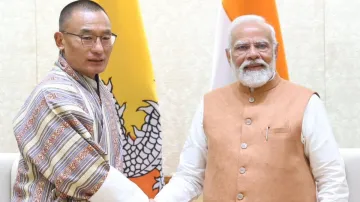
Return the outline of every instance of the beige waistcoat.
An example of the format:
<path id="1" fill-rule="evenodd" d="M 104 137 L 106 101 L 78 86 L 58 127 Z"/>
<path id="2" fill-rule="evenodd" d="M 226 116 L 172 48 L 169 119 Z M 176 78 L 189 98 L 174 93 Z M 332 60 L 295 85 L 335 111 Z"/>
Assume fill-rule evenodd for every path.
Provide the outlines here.
<path id="1" fill-rule="evenodd" d="M 204 202 L 232 202 L 236 201 L 247 202 L 316 202 L 316 188 L 308 160 L 304 154 L 304 146 L 301 141 L 301 133 L 303 116 L 307 103 L 314 92 L 286 81 L 276 75 L 275 78 L 262 87 L 252 92 L 247 88 L 237 83 L 213 91 L 204 96 L 204 128 L 208 143 L 208 156 L 205 174 L 204 191 Z"/>

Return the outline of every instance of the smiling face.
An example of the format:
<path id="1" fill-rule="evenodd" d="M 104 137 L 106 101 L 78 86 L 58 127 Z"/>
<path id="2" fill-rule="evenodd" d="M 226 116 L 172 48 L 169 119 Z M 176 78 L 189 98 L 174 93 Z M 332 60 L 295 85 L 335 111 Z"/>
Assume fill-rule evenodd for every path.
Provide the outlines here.
<path id="1" fill-rule="evenodd" d="M 75 10 L 72 14 L 70 19 L 68 19 L 64 26 L 64 31 L 55 33 L 55 40 L 59 49 L 63 51 L 63 55 L 67 62 L 73 69 L 81 74 L 91 78 L 94 78 L 96 74 L 102 73 L 106 67 L 112 50 L 112 46 L 103 46 L 100 38 L 103 36 L 107 36 L 111 35 L 111 25 L 108 16 L 102 11 L 89 11 Z M 83 45 L 82 40 L 80 36 L 85 37 L 98 36 L 95 43 L 89 47 Z"/>
<path id="2" fill-rule="evenodd" d="M 227 50 L 228 59 L 232 67 L 235 71 L 237 79 L 244 85 L 251 88 L 256 88 L 262 86 L 270 80 L 275 73 L 276 59 L 275 53 L 277 47 L 272 40 L 271 31 L 266 23 L 252 22 L 245 22 L 236 26 L 232 31 L 230 44 L 231 48 Z"/>

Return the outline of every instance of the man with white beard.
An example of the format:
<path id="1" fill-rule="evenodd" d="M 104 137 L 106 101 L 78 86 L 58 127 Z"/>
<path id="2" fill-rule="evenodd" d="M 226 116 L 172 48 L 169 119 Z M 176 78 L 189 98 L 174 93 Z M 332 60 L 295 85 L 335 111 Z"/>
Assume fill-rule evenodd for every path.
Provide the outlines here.
<path id="1" fill-rule="evenodd" d="M 195 115 L 189 136 L 181 154 L 179 166 L 176 173 L 170 181 L 156 197 L 155 202 L 187 202 L 196 198 L 203 192 L 205 202 L 232 202 L 236 201 L 263 202 L 347 202 L 349 193 L 343 161 L 329 123 L 324 105 L 315 92 L 282 79 L 276 72 L 276 59 L 278 45 L 273 27 L 267 23 L 262 17 L 251 15 L 239 17 L 233 21 L 229 39 L 229 47 L 226 53 L 238 81 L 222 88 L 211 91 L 205 95 Z"/>

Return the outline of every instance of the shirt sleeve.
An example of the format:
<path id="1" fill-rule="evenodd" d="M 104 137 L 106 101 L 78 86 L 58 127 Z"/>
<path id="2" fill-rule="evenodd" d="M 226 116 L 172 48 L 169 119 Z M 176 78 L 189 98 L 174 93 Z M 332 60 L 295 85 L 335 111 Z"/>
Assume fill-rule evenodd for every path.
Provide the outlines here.
<path id="1" fill-rule="evenodd" d="M 324 104 L 317 95 L 313 95 L 310 99 L 305 110 L 303 119 L 302 132 L 305 154 L 308 158 L 310 163 L 311 169 L 317 185 L 318 202 L 347 202 L 348 200 L 349 194 L 344 163 L 330 125 Z"/>
<path id="2" fill-rule="evenodd" d="M 150 200 L 145 193 L 134 183 L 127 178 L 120 172 L 115 168 L 111 166 L 108 175 L 106 179 L 100 188 L 90 199 L 91 202 L 101 202 L 105 201 L 118 202 L 147 202 Z"/>
<path id="3" fill-rule="evenodd" d="M 176 172 L 170 181 L 160 192 L 155 198 L 155 202 L 188 202 L 198 197 L 202 192 L 205 172 L 207 152 L 207 142 L 203 127 L 203 102 L 202 102 L 197 110 L 193 119 L 192 124 L 189 135 L 184 145 L 182 152 L 181 152 L 179 165 Z"/>

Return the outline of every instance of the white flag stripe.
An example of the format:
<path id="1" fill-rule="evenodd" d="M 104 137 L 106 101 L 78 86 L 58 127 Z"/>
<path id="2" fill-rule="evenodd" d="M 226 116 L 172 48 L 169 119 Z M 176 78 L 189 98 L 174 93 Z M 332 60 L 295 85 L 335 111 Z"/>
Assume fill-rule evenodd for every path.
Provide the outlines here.
<path id="1" fill-rule="evenodd" d="M 231 20 L 227 15 L 222 5 L 219 8 L 218 19 L 216 27 L 215 43 L 214 48 L 213 62 L 212 77 L 211 89 L 215 89 L 221 87 L 226 86 L 226 85 L 236 81 L 235 75 L 231 69 L 227 59 L 225 50 L 228 46 L 228 40 L 229 28 L 231 24 Z"/>

